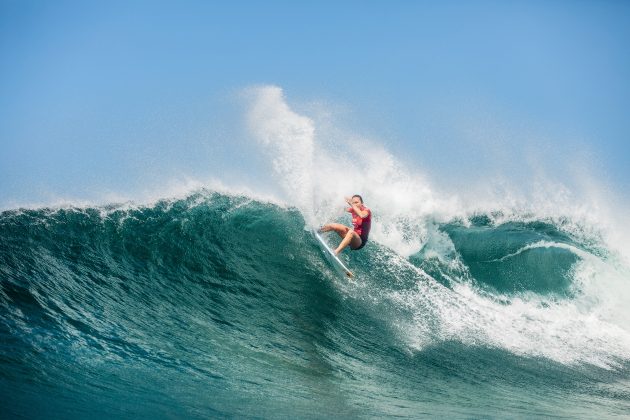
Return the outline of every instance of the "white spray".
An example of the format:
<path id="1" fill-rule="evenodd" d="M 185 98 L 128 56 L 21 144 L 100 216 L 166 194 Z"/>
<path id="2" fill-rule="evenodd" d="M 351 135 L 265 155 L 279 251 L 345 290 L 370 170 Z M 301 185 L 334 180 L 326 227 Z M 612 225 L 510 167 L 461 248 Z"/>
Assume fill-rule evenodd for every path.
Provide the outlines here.
<path id="1" fill-rule="evenodd" d="M 405 167 L 386 150 L 370 141 L 352 136 L 331 144 L 330 139 L 320 139 L 313 119 L 297 114 L 287 104 L 279 87 L 265 86 L 249 90 L 251 105 L 248 121 L 252 133 L 271 158 L 275 177 L 290 204 L 299 208 L 309 225 L 314 226 L 340 217 L 344 196 L 360 193 L 374 213 L 374 220 L 371 239 L 392 249 L 398 256 L 387 264 L 400 265 L 400 270 L 417 270 L 417 289 L 400 292 L 357 287 L 356 293 L 369 293 L 371 297 L 406 307 L 413 315 L 411 320 L 391 320 L 392 326 L 400 329 L 404 341 L 411 349 L 421 349 L 437 340 L 458 340 L 467 344 L 500 347 L 517 354 L 547 357 L 562 363 L 589 363 L 607 368 L 616 366 L 616 360 L 630 358 L 630 332 L 624 328 L 625 320 L 630 320 L 627 302 L 629 286 L 626 266 L 619 261 L 612 263 L 582 250 L 574 249 L 581 261 L 572 269 L 577 298 L 555 301 L 536 295 L 512 297 L 504 296 L 487 297 L 462 279 L 447 289 L 405 259 L 429 243 L 441 244 L 444 260 L 453 259 L 453 249 L 447 236 L 435 230 L 436 224 L 457 218 L 465 221 L 470 213 L 481 210 L 487 214 L 495 213 L 497 223 L 513 220 L 545 220 L 577 235 L 591 235 L 593 231 L 583 226 L 593 226 L 597 216 L 583 205 L 571 205 L 570 194 L 560 194 L 560 202 L 553 199 L 559 195 L 543 194 L 533 200 L 523 200 L 511 192 L 466 206 L 458 198 L 438 196 L 422 174 Z M 567 247 L 559 243 L 529 245 Z M 616 287 L 612 294 L 607 286 Z"/>

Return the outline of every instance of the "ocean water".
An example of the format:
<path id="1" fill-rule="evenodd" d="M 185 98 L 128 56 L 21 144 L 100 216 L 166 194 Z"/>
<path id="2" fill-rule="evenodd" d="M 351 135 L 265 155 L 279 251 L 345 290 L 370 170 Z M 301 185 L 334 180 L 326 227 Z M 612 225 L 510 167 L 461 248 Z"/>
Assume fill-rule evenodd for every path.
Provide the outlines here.
<path id="1" fill-rule="evenodd" d="M 202 185 L 156 199 L 116 203 L 19 206 L 0 212 L 0 418 L 438 418 L 613 418 L 630 416 L 630 272 L 623 225 L 556 187 L 531 200 L 508 194 L 468 201 L 462 196 L 441 194 L 420 170 L 403 164 L 378 143 L 372 143 L 357 162 L 348 151 L 367 140 L 336 137 L 311 118 L 292 110 L 277 87 L 254 88 L 246 121 L 257 144 L 251 148 L 268 167 L 269 179 L 281 196 L 263 196 L 250 190 Z M 333 219 L 348 224 L 341 197 L 360 192 L 375 215 L 369 244 L 359 252 L 345 251 L 341 257 L 357 277 L 349 282 L 330 266 L 309 229 Z M 331 235 L 325 237 L 333 246 L 339 240 Z"/>
<path id="2" fill-rule="evenodd" d="M 589 418 L 623 416 L 630 414 L 630 332 L 610 318 L 603 296 L 590 296 L 587 281 L 601 281 L 601 266 L 608 267 L 607 276 L 627 274 L 604 249 L 546 221 L 496 223 L 496 216 L 482 215 L 435 225 L 439 246 L 430 241 L 421 251 L 406 258 L 374 240 L 361 252 L 342 255 L 358 276 L 354 283 L 340 277 L 326 261 L 297 209 L 240 196 L 201 190 L 184 198 L 159 201 L 149 206 L 63 208 L 4 211 L 0 217 L 0 372 L 3 418 L 224 417 L 413 417 L 434 416 L 463 417 L 548 416 Z M 446 240 L 453 248 L 444 251 Z"/>

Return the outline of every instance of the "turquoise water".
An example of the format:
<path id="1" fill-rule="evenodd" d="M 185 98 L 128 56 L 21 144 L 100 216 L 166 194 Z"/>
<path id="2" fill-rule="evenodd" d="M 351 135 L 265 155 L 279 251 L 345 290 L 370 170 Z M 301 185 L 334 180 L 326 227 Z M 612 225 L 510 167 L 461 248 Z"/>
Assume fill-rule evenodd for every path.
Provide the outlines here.
<path id="1" fill-rule="evenodd" d="M 341 255 L 358 277 L 354 283 L 339 277 L 322 254 L 299 210 L 249 198 L 202 190 L 180 199 L 163 200 L 151 205 L 20 209 L 0 214 L 0 390 L 4 418 L 217 418 L 226 417 L 281 418 L 469 417 L 523 417 L 598 418 L 630 415 L 630 335 L 605 293 L 607 283 L 627 279 L 627 271 L 597 238 L 579 236 L 561 224 L 546 220 L 499 220 L 491 215 L 478 214 L 444 222 L 426 221 L 432 234 L 419 251 L 405 257 L 379 240 L 379 232 L 363 251 Z"/>

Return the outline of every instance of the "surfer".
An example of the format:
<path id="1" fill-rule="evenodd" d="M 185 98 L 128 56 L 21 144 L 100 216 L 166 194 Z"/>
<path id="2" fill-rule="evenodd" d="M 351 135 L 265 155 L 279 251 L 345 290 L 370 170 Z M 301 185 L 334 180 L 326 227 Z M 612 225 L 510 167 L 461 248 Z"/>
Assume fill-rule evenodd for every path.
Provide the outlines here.
<path id="1" fill-rule="evenodd" d="M 346 201 L 351 207 L 346 210 L 352 214 L 352 219 L 353 229 L 338 223 L 330 223 L 323 226 L 320 230 L 322 232 L 334 231 L 343 239 L 333 253 L 337 256 L 348 244 L 353 251 L 359 250 L 365 246 L 368 240 L 368 236 L 371 228 L 371 211 L 363 203 L 363 198 L 359 195 L 354 195 L 351 197 L 345 197 Z"/>

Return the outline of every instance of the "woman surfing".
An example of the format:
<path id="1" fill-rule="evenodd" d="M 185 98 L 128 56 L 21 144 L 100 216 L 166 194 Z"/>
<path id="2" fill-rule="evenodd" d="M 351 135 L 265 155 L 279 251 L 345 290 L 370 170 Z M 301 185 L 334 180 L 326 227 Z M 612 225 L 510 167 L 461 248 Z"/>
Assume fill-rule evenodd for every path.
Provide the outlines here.
<path id="1" fill-rule="evenodd" d="M 361 249 L 366 245 L 371 227 L 371 210 L 364 205 L 361 195 L 354 195 L 351 197 L 345 197 L 346 201 L 351 207 L 346 210 L 352 214 L 352 221 L 353 227 L 352 229 L 342 224 L 336 223 L 330 223 L 323 226 L 319 231 L 322 232 L 334 231 L 343 239 L 334 252 L 336 256 L 345 248 L 349 245 L 352 250 L 356 251 Z"/>

